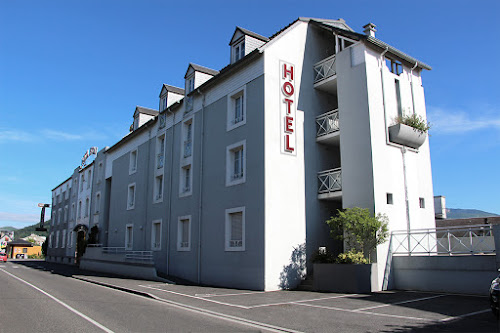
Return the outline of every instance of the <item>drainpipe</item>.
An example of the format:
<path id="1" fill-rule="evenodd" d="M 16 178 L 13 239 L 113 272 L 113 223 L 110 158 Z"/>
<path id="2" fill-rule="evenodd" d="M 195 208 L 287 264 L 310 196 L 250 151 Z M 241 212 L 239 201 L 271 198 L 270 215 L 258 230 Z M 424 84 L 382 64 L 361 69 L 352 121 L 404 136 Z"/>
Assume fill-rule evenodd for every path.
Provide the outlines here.
<path id="1" fill-rule="evenodd" d="M 173 117 L 172 124 L 172 141 L 170 145 L 170 152 L 169 156 L 170 160 L 169 181 L 168 211 L 167 232 L 167 242 L 166 246 L 167 252 L 167 259 L 166 263 L 167 267 L 167 275 L 169 275 L 170 261 L 170 228 L 172 217 L 171 206 L 172 208 L 172 187 L 173 165 L 173 149 L 175 138 L 175 116 L 174 112 L 167 108 L 167 112 Z M 165 135 L 165 141 L 167 138 L 166 133 Z"/>
<path id="2" fill-rule="evenodd" d="M 204 139 L 204 121 L 205 99 L 205 95 L 198 89 L 198 93 L 202 95 L 201 123 L 201 128 L 200 151 L 200 175 L 199 198 L 199 207 L 198 212 L 199 216 L 198 221 L 198 284 L 202 283 L 201 282 L 201 232 L 202 214 L 202 210 L 203 180 L 203 157 L 204 145 L 203 147 Z"/>
<path id="3" fill-rule="evenodd" d="M 416 112 L 415 107 L 414 93 L 413 78 L 413 73 L 414 69 L 418 66 L 418 62 L 416 62 L 414 66 L 411 68 L 410 73 L 410 77 L 411 95 L 412 100 L 413 114 L 417 113 Z"/>

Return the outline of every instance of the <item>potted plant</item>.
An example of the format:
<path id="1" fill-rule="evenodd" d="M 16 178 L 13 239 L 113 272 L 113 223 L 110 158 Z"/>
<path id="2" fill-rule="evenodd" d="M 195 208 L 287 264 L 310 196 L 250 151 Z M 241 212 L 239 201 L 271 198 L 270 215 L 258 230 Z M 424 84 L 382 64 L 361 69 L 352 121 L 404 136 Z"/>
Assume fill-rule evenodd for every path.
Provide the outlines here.
<path id="1" fill-rule="evenodd" d="M 388 228 L 388 220 L 386 216 L 381 214 L 375 216 L 366 209 L 355 207 L 337 211 L 337 215 L 326 221 L 329 227 L 333 238 L 343 241 L 345 247 L 350 249 L 346 252 L 340 253 L 336 258 L 323 249 L 314 255 L 313 260 L 314 265 L 313 286 L 314 290 L 327 291 L 360 293 L 374 291 L 377 287 L 377 266 L 372 261 L 372 253 L 377 246 L 387 241 L 389 235 Z"/>
<path id="2" fill-rule="evenodd" d="M 425 121 L 422 117 L 416 114 L 410 114 L 412 115 L 400 116 L 395 119 L 396 124 L 389 127 L 389 141 L 411 147 L 416 149 L 420 147 L 424 142 L 431 125 L 430 123 Z"/>

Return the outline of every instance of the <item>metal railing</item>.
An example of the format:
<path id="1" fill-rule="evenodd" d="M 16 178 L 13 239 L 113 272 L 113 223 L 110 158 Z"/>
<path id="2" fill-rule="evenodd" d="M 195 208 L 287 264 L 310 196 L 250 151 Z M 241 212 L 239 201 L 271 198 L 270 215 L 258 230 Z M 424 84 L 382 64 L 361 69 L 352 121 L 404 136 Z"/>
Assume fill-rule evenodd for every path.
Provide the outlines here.
<path id="1" fill-rule="evenodd" d="M 334 169 L 323 171 L 318 173 L 318 178 L 319 182 L 318 193 L 327 193 L 334 192 L 342 190 L 341 175 L 341 168 Z"/>
<path id="2" fill-rule="evenodd" d="M 318 137 L 339 131 L 340 130 L 339 125 L 339 119 L 338 108 L 337 110 L 333 110 L 316 117 L 317 131 L 317 137 Z"/>
<path id="3" fill-rule="evenodd" d="M 331 56 L 322 60 L 314 65 L 314 73 L 315 77 L 314 79 L 314 83 L 316 83 L 322 80 L 330 77 L 336 75 L 336 70 L 335 61 L 336 59 L 335 54 Z"/>
<path id="4" fill-rule="evenodd" d="M 105 254 L 117 254 L 124 255 L 125 259 L 128 260 L 133 260 L 147 262 L 152 262 L 153 260 L 153 256 L 152 251 L 137 251 L 127 250 L 127 248 L 123 247 L 102 247 L 102 253 Z"/>
<path id="5" fill-rule="evenodd" d="M 473 225 L 475 226 L 421 229 L 406 231 L 393 231 L 391 234 L 391 253 L 394 255 L 459 255 L 470 254 L 468 255 L 495 253 L 495 246 L 493 234 L 493 230 L 491 225 Z"/>
<path id="6" fill-rule="evenodd" d="M 159 169 L 163 167 L 164 165 L 164 153 L 159 153 L 157 156 L 157 168 Z"/>

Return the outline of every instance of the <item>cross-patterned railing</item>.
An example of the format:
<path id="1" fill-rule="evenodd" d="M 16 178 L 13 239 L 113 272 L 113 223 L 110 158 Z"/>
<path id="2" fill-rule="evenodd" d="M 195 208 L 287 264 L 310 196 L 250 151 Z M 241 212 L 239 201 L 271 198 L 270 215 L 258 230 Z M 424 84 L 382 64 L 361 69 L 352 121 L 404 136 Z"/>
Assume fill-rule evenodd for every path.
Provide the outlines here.
<path id="1" fill-rule="evenodd" d="M 467 227 L 456 227 L 412 230 L 408 231 L 393 231 L 391 235 L 391 253 L 394 255 L 438 255 L 471 254 L 469 255 L 480 254 L 495 253 L 495 245 L 493 236 L 492 225 L 475 225 Z"/>
<path id="2" fill-rule="evenodd" d="M 318 193 L 327 193 L 334 192 L 342 190 L 341 177 L 341 168 L 336 168 L 338 169 L 334 169 L 323 171 L 318 173 L 318 178 L 319 182 Z"/>
<path id="3" fill-rule="evenodd" d="M 336 69 L 335 62 L 336 58 L 334 54 L 331 56 L 322 60 L 314 65 L 314 73 L 315 77 L 314 79 L 314 83 L 316 83 L 322 80 L 330 77 L 334 75 L 336 75 Z"/>
<path id="4" fill-rule="evenodd" d="M 339 117 L 338 110 L 333 110 L 316 117 L 317 131 L 317 137 L 333 133 L 339 131 Z"/>

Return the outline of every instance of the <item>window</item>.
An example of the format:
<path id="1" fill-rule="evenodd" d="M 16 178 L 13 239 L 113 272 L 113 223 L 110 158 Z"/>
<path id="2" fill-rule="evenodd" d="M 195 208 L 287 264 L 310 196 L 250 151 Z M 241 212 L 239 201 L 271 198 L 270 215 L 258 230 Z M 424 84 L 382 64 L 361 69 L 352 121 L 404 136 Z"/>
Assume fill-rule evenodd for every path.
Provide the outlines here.
<path id="1" fill-rule="evenodd" d="M 234 46 L 233 48 L 233 52 L 234 62 L 235 62 L 241 59 L 245 56 L 245 42 L 244 40 Z"/>
<path id="2" fill-rule="evenodd" d="M 425 199 L 421 197 L 419 199 L 419 207 L 421 208 L 425 208 Z"/>
<path id="3" fill-rule="evenodd" d="M 155 177 L 154 194 L 154 202 L 158 202 L 162 201 L 163 189 L 163 175 L 158 175 L 160 176 Z"/>
<path id="4" fill-rule="evenodd" d="M 58 209 L 57 218 L 57 224 L 60 224 L 62 219 L 61 220 L 62 216 L 62 209 L 60 208 Z"/>
<path id="5" fill-rule="evenodd" d="M 240 184 L 246 182 L 246 159 L 245 154 L 246 140 L 242 141 L 227 147 L 226 158 L 226 186 L 230 186 Z"/>
<path id="6" fill-rule="evenodd" d="M 80 179 L 80 192 L 84 191 L 83 190 L 85 180 L 85 176 L 82 172 Z"/>
<path id="7" fill-rule="evenodd" d="M 101 194 L 99 193 L 96 194 L 95 207 L 95 214 L 98 214 L 100 209 Z"/>
<path id="8" fill-rule="evenodd" d="M 65 206 L 64 209 L 64 222 L 67 222 L 68 220 L 68 206 Z"/>
<path id="9" fill-rule="evenodd" d="M 152 222 L 152 224 L 151 249 L 154 250 L 161 250 L 161 230 L 162 220 L 156 220 Z"/>
<path id="10" fill-rule="evenodd" d="M 167 95 L 165 95 L 160 98 L 160 111 L 162 111 L 166 109 L 167 107 Z"/>
<path id="11" fill-rule="evenodd" d="M 400 75 L 403 71 L 403 67 L 401 62 L 396 60 L 386 58 L 386 64 L 387 66 L 393 74 Z"/>
<path id="12" fill-rule="evenodd" d="M 58 195 L 56 197 L 56 203 L 60 203 L 61 201 L 61 197 L 62 196 Z"/>
<path id="13" fill-rule="evenodd" d="M 55 246 L 53 247 L 58 248 L 59 244 L 59 236 L 60 232 L 58 231 L 56 231 L 56 237 Z"/>
<path id="14" fill-rule="evenodd" d="M 228 95 L 228 99 L 227 128 L 227 132 L 233 129 L 243 125 L 246 123 L 245 96 L 246 91 L 246 87 L 242 88 Z"/>
<path id="15" fill-rule="evenodd" d="M 65 248 L 66 244 L 66 230 L 63 230 L 62 233 L 62 238 L 61 247 L 64 248 Z"/>
<path id="16" fill-rule="evenodd" d="M 129 170 L 129 174 L 132 174 L 136 172 L 137 170 L 138 153 L 137 149 L 134 150 L 130 152 Z"/>
<path id="17" fill-rule="evenodd" d="M 71 207 L 71 213 L 70 211 L 71 220 L 73 220 L 73 222 L 76 218 L 76 214 L 75 203 L 73 203 Z"/>
<path id="18" fill-rule="evenodd" d="M 163 135 L 157 138 L 157 168 L 159 169 L 164 167 L 164 161 L 165 141 L 165 135 Z"/>
<path id="19" fill-rule="evenodd" d="M 187 165 L 181 168 L 181 184 L 180 193 L 184 195 L 184 196 L 187 195 L 191 194 L 191 165 Z"/>
<path id="20" fill-rule="evenodd" d="M 184 217 L 179 217 L 178 224 L 178 235 L 177 250 L 180 251 L 190 251 L 190 228 L 191 216 L 182 216 Z"/>
<path id="21" fill-rule="evenodd" d="M 23 248 L 22 251 L 23 253 L 27 253 L 27 248 Z"/>
<path id="22" fill-rule="evenodd" d="M 51 248 L 53 247 L 53 233 L 51 233 L 49 237 L 49 242 L 48 247 Z"/>
<path id="23" fill-rule="evenodd" d="M 101 180 L 101 178 L 103 175 L 103 164 L 101 161 L 98 166 L 97 173 L 96 172 L 95 177 L 97 177 L 97 179 L 96 183 L 99 184 L 100 184 Z"/>
<path id="24" fill-rule="evenodd" d="M 91 176 L 92 172 L 90 169 L 88 172 L 87 185 L 87 189 L 90 189 L 91 183 Z"/>
<path id="25" fill-rule="evenodd" d="M 89 198 L 86 198 L 85 205 L 85 210 L 84 214 L 86 218 L 87 217 L 89 216 L 90 204 Z"/>
<path id="26" fill-rule="evenodd" d="M 127 206 L 127 210 L 130 210 L 135 208 L 135 183 L 128 185 L 128 189 Z"/>
<path id="27" fill-rule="evenodd" d="M 387 200 L 387 204 L 393 205 L 393 194 L 391 193 L 386 193 Z"/>
<path id="28" fill-rule="evenodd" d="M 72 247 L 73 232 L 71 231 L 69 231 L 68 236 L 67 247 L 70 248 Z"/>
<path id="29" fill-rule="evenodd" d="M 184 135 L 185 141 L 184 139 L 183 153 L 184 151 L 183 157 L 186 158 L 192 156 L 192 130 L 193 126 L 192 119 L 190 120 L 185 122 L 184 125 Z"/>
<path id="30" fill-rule="evenodd" d="M 226 209 L 225 214 L 225 251 L 245 251 L 245 207 L 237 207 L 239 208 Z"/>
<path id="31" fill-rule="evenodd" d="M 125 238 L 125 246 L 126 250 L 132 250 L 133 248 L 133 224 L 128 224 L 126 225 Z"/>
<path id="32" fill-rule="evenodd" d="M 191 93 L 194 89 L 194 74 L 189 78 L 187 79 L 186 84 L 186 94 L 187 94 Z"/>
<path id="33" fill-rule="evenodd" d="M 54 225 L 56 221 L 56 214 L 54 213 L 53 212 L 52 217 L 51 225 Z"/>
<path id="34" fill-rule="evenodd" d="M 398 116 L 401 117 L 403 116 L 403 112 L 401 98 L 401 92 L 400 81 L 397 79 L 395 79 L 395 87 L 396 97 L 396 101 Z"/>
<path id="35" fill-rule="evenodd" d="M 79 201 L 78 206 L 78 214 L 77 212 L 78 216 L 78 219 L 81 219 L 82 209 L 82 201 Z"/>

